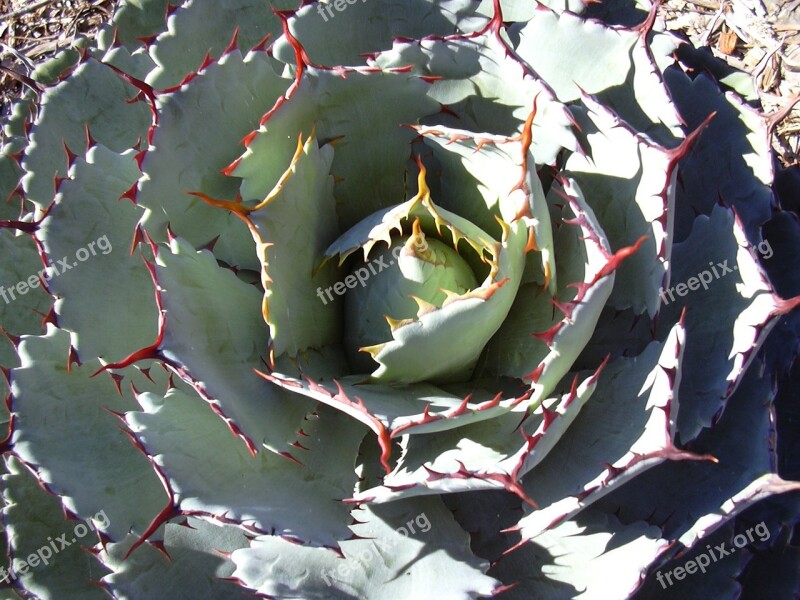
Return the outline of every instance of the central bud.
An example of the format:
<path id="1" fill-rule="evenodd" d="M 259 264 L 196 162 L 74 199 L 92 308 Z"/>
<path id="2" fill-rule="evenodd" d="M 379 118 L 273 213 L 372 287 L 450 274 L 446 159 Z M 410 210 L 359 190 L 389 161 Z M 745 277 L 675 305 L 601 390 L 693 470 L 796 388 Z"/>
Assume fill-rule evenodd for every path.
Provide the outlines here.
<path id="1" fill-rule="evenodd" d="M 361 284 L 348 292 L 345 298 L 345 348 L 352 371 L 360 373 L 370 373 L 378 366 L 368 353 L 358 351 L 363 347 L 380 344 L 392 340 L 392 325 L 415 319 L 420 311 L 431 305 L 439 309 L 448 297 L 446 291 L 460 295 L 477 287 L 477 281 L 469 265 L 454 249 L 438 240 L 425 237 L 418 220 L 414 221 L 412 234 L 396 239 L 391 246 L 373 254 L 368 261 L 357 265 L 351 272 Z"/>

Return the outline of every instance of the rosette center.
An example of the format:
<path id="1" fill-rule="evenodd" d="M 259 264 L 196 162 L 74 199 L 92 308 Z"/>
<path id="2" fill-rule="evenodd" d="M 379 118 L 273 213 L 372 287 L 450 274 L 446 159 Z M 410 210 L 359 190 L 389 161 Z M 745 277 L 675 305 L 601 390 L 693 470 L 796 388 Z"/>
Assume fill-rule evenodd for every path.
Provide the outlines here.
<path id="1" fill-rule="evenodd" d="M 373 372 L 378 365 L 362 348 L 384 343 L 392 339 L 392 330 L 405 323 L 413 321 L 420 311 L 431 307 L 440 308 L 450 294 L 461 295 L 477 287 L 478 282 L 469 264 L 450 246 L 425 234 L 416 218 L 411 234 L 395 239 L 391 246 L 371 255 L 370 259 L 354 266 L 350 274 L 360 283 L 345 295 L 345 348 L 351 368 L 356 372 Z"/>

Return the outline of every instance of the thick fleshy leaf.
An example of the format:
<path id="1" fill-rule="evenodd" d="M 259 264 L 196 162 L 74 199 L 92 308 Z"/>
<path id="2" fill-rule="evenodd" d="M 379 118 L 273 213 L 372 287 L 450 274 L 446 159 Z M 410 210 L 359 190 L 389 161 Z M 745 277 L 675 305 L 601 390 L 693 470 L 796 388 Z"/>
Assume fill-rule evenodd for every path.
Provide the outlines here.
<path id="1" fill-rule="evenodd" d="M 292 81 L 277 74 L 277 64 L 263 51 L 252 52 L 243 57 L 239 50 L 234 50 L 204 68 L 197 76 L 173 92 L 158 96 L 159 120 L 153 132 L 150 148 L 142 160 L 143 177 L 136 195 L 136 202 L 149 210 L 142 224 L 156 241 L 166 241 L 168 229 L 199 247 L 211 243 L 220 259 L 241 268 L 258 269 L 258 260 L 245 226 L 235 215 L 209 206 L 198 198 L 192 198 L 186 192 L 201 192 L 213 197 L 234 198 L 240 182 L 237 178 L 227 177 L 219 172 L 244 151 L 241 139 L 257 125 L 259 120 L 287 90 Z M 291 164 L 288 159 L 276 165 L 282 172 Z"/>
<path id="2" fill-rule="evenodd" d="M 163 89 L 177 85 L 188 75 L 199 69 L 206 56 L 218 57 L 224 54 L 236 31 L 241 49 L 252 49 L 270 34 L 273 38 L 281 31 L 281 22 L 270 8 L 290 8 L 296 6 L 296 0 L 274 0 L 269 4 L 256 0 L 189 0 L 172 13 L 168 20 L 168 30 L 160 35 L 149 49 L 158 67 L 147 77 L 147 83 L 158 89 Z"/>
<path id="3" fill-rule="evenodd" d="M 254 597 L 233 582 L 227 580 L 235 567 L 224 555 L 247 546 L 247 537 L 241 529 L 207 522 L 199 519 L 190 518 L 181 523 L 166 524 L 163 541 L 156 547 L 146 544 L 126 556 L 137 538 L 129 536 L 121 542 L 106 545 L 97 557 L 114 572 L 100 579 L 102 586 L 117 598 L 129 600 L 152 598 L 227 600 L 241 600 Z"/>
<path id="4" fill-rule="evenodd" d="M 131 53 L 128 49 L 122 46 L 114 46 L 104 53 L 97 51 L 92 55 L 105 64 L 110 65 L 122 72 L 135 79 L 140 81 L 145 78 L 150 71 L 155 67 L 155 64 L 150 56 L 144 51 L 140 51 Z"/>
<path id="5" fill-rule="evenodd" d="M 0 151 L 0 220 L 18 220 L 21 212 L 21 198 L 15 193 L 18 188 L 20 178 L 23 172 L 16 158 L 24 147 L 24 141 L 18 138 L 14 138 L 7 144 L 3 145 Z"/>
<path id="6" fill-rule="evenodd" d="M 502 19 L 504 23 L 515 22 L 525 22 L 532 18 L 540 5 L 536 2 L 529 2 L 526 0 L 501 0 L 499 2 L 502 12 Z M 576 14 L 582 13 L 587 3 L 585 0 L 547 0 L 540 4 L 559 12 L 566 10 L 570 11 Z M 494 10 L 495 4 L 494 0 L 482 0 L 479 12 L 491 16 L 494 14 Z"/>
<path id="7" fill-rule="evenodd" d="M 534 262 L 548 281 L 548 292 L 554 294 L 557 281 L 552 228 L 548 206 L 532 152 L 532 141 L 539 133 L 533 134 L 539 98 L 519 138 L 511 138 L 477 135 L 468 132 L 441 127 L 433 128 L 422 127 L 417 129 L 432 149 L 441 169 L 441 176 L 437 180 L 444 207 L 457 213 L 491 232 L 501 229 L 496 219 L 501 218 L 507 222 L 520 218 L 528 228 L 529 244 L 532 237 L 534 247 L 526 246 L 526 251 L 536 250 L 528 255 L 527 262 Z"/>
<path id="8" fill-rule="evenodd" d="M 775 598 L 796 596 L 800 590 L 800 574 L 796 568 L 800 561 L 800 550 L 793 544 L 779 556 L 775 556 L 773 552 L 765 551 L 756 553 L 748 563 L 744 572 L 739 578 L 739 582 L 742 588 L 742 600 L 756 600 L 759 594 L 763 593 Z"/>
<path id="9" fill-rule="evenodd" d="M 682 349 L 685 342 L 683 326 L 677 324 L 664 344 L 652 342 L 639 357 L 618 359 L 610 363 L 601 374 L 591 402 L 584 407 L 569 430 L 569 435 L 562 438 L 544 462 L 530 472 L 524 479 L 524 489 L 541 507 L 532 511 L 519 522 L 524 540 L 534 538 L 553 524 L 570 517 L 634 476 L 666 460 L 697 460 L 703 457 L 678 449 L 673 442 L 677 404 L 675 388 L 680 378 Z"/>
<path id="10" fill-rule="evenodd" d="M 440 106 L 426 95 L 431 84 L 409 73 L 368 70 L 322 70 L 308 67 L 304 69 L 300 80 L 287 99 L 270 112 L 256 134 L 247 140 L 248 151 L 233 166 L 232 174 L 243 179 L 241 193 L 245 201 L 253 199 L 262 200 L 273 189 L 291 161 L 299 132 L 308 136 L 315 125 L 318 140 L 335 140 L 335 155 L 331 170 L 336 179 L 335 193 L 340 226 L 344 231 L 373 212 L 406 200 L 405 171 L 414 132 L 402 125 L 414 124 L 422 117 L 437 113 Z"/>
<path id="11" fill-rule="evenodd" d="M 229 270 L 218 266 L 212 254 L 207 251 L 196 252 L 186 242 L 177 238 L 172 241 L 170 251 L 162 250 L 158 253 L 156 277 L 162 290 L 161 301 L 166 317 L 157 352 L 178 368 L 182 376 L 228 420 L 254 452 L 261 444 L 278 452 L 287 452 L 289 444 L 293 442 L 305 416 L 313 410 L 313 404 L 285 393 L 257 376 L 253 369 L 263 369 L 268 359 L 269 332 L 261 316 L 261 296 L 257 288 L 241 281 Z"/>
<path id="12" fill-rule="evenodd" d="M 513 38 L 520 37 L 514 49 L 539 77 L 544 79 L 562 102 L 570 102 L 580 98 L 582 94 L 592 94 L 637 130 L 659 140 L 668 141 L 681 136 L 680 129 L 681 121 L 654 62 L 651 48 L 645 43 L 651 22 L 630 30 L 609 27 L 595 20 L 587 20 L 567 12 L 561 14 L 548 10 L 538 10 L 527 23 L 512 26 L 509 35 Z"/>
<path id="13" fill-rule="evenodd" d="M 505 413 L 513 406 L 525 400 L 526 396 L 503 398 L 503 392 L 488 391 L 469 385 L 452 387 L 461 388 L 457 394 L 428 383 L 421 383 L 399 386 L 368 383 L 363 376 L 351 376 L 329 382 L 316 382 L 305 376 L 302 380 L 282 373 L 274 372 L 270 374 L 260 373 L 263 377 L 290 392 L 308 397 L 333 407 L 364 423 L 379 437 L 382 447 L 387 448 L 390 438 L 406 434 L 437 432 L 495 417 Z"/>
<path id="14" fill-rule="evenodd" d="M 490 594 L 499 586 L 499 582 L 484 575 L 489 563 L 475 558 L 468 549 L 468 537 L 439 499 L 412 499 L 353 511 L 358 523 L 351 527 L 358 538 L 341 542 L 341 557 L 328 549 L 304 547 L 273 537 L 257 537 L 248 549 L 236 550 L 231 557 L 237 567 L 234 576 L 248 587 L 277 599 L 303 598 L 307 599 L 352 598 L 368 599 L 430 597 L 464 600 Z"/>
<path id="15" fill-rule="evenodd" d="M 423 166 L 417 177 L 417 194 L 412 198 L 400 204 L 392 205 L 369 215 L 350 228 L 329 245 L 325 252 L 326 260 L 337 256 L 340 267 L 347 258 L 361 250 L 365 261 L 369 258 L 373 249 L 383 241 L 389 248 L 392 244 L 392 238 L 403 234 L 405 225 L 407 230 L 410 222 L 415 219 L 421 220 L 419 227 L 423 234 L 427 230 L 456 248 L 460 242 L 464 250 L 468 246 L 478 255 L 478 260 L 485 254 L 495 254 L 496 239 L 480 227 L 458 214 L 441 208 L 432 200 L 430 190 L 427 183 L 427 171 Z M 496 221 L 494 229 L 502 234 L 502 228 L 498 229 Z M 473 256 L 466 258 L 477 265 Z"/>
<path id="16" fill-rule="evenodd" d="M 49 310 L 52 300 L 42 288 L 38 280 L 38 274 L 43 267 L 33 237 L 8 228 L 0 228 L 0 255 L 4 258 L 0 264 L 0 325 L 8 334 L 15 335 L 43 332 L 42 318 Z M 16 355 L 7 339 L 1 339 L 0 344 L 0 366 L 16 366 L 17 361 Z"/>
<path id="17" fill-rule="evenodd" d="M 774 293 L 756 258 L 759 249 L 765 252 L 770 247 L 767 239 L 757 249 L 747 242 L 740 223 L 731 210 L 716 206 L 710 217 L 702 216 L 697 218 L 689 238 L 674 246 L 671 286 L 661 292 L 663 304 L 659 321 L 661 333 L 686 310 L 685 322 L 688 334 L 685 365 L 682 373 L 681 394 L 684 400 L 678 426 L 681 440 L 689 440 L 697 436 L 701 429 L 713 423 L 769 331 L 777 321 L 777 316 L 786 310 L 783 303 Z"/>
<path id="18" fill-rule="evenodd" d="M 573 365 L 573 370 L 591 369 L 608 357 L 615 358 L 622 356 L 635 356 L 641 354 L 647 345 L 655 339 L 654 324 L 646 315 L 636 314 L 631 310 L 619 311 L 612 307 L 608 306 L 603 309 L 600 318 L 591 338 Z"/>
<path id="19" fill-rule="evenodd" d="M 38 111 L 36 101 L 37 95 L 31 90 L 23 93 L 21 97 L 11 106 L 8 114 L 4 119 L 2 126 L 2 130 L 6 137 L 3 146 L 3 153 L 9 152 L 16 153 L 22 151 L 27 140 L 27 132 L 26 127 L 33 121 Z"/>
<path id="20" fill-rule="evenodd" d="M 669 69 L 663 74 L 675 104 L 690 131 L 697 127 L 713 113 L 709 126 L 680 167 L 681 184 L 676 190 L 675 241 L 684 240 L 690 233 L 694 219 L 698 213 L 709 215 L 717 202 L 721 200 L 737 209 L 749 239 L 760 240 L 758 227 L 771 216 L 772 195 L 768 186 L 774 177 L 769 137 L 765 120 L 730 92 L 724 94 L 715 82 L 702 73 L 692 80 L 679 69 Z"/>
<path id="21" fill-rule="evenodd" d="M 98 40 L 101 47 L 109 48 L 114 41 L 133 51 L 141 46 L 141 39 L 146 39 L 162 32 L 166 29 L 168 0 L 122 0 L 116 10 L 109 27 L 99 33 Z"/>
<path id="22" fill-rule="evenodd" d="M 610 253 L 608 242 L 591 209 L 586 202 L 580 189 L 574 182 L 566 181 L 564 190 L 555 184 L 548 195 L 552 221 L 564 223 L 555 234 L 554 252 L 558 277 L 556 298 L 552 297 L 535 282 L 522 284 L 511 309 L 503 324 L 487 346 L 476 370 L 479 374 L 490 373 L 518 378 L 532 383 L 537 398 L 542 398 L 550 393 L 558 382 L 568 371 L 591 335 L 614 284 L 615 270 L 621 259 Z"/>
<path id="23" fill-rule="evenodd" d="M 137 141 L 145 137 L 151 120 L 148 108 L 143 102 L 127 103 L 128 99 L 136 96 L 137 90 L 126 82 L 109 67 L 89 57 L 65 80 L 47 89 L 42 97 L 38 117 L 33 125 L 23 165 L 26 172 L 23 182 L 27 198 L 40 210 L 49 205 L 55 194 L 54 178 L 66 176 L 70 164 L 64 147 L 81 156 L 87 149 L 87 127 L 93 139 L 115 152 L 122 152 L 136 145 Z"/>
<path id="24" fill-rule="evenodd" d="M 57 498 L 49 495 L 26 468 L 15 457 L 8 457 L 5 464 L 8 474 L 3 476 L 3 519 L 9 541 L 9 549 L 13 559 L 11 573 L 0 571 L 1 578 L 26 590 L 42 600 L 101 600 L 107 596 L 90 581 L 107 572 L 85 548 L 94 546 L 98 541 L 95 525 L 103 522 L 106 513 L 100 513 L 97 520 L 66 520 L 61 504 Z"/>
<path id="25" fill-rule="evenodd" d="M 304 421 L 298 456 L 301 463 L 269 452 L 261 452 L 253 456 L 242 442 L 232 435 L 225 423 L 197 396 L 192 397 L 178 390 L 171 390 L 165 397 L 150 393 L 140 394 L 137 399 L 144 411 L 126 414 L 127 423 L 167 483 L 175 515 L 181 513 L 211 516 L 223 522 L 234 522 L 260 533 L 275 533 L 298 541 L 330 546 L 347 537 L 349 517 L 346 505 L 336 501 L 347 497 L 355 484 L 354 458 L 364 433 L 361 425 L 330 410 L 320 410 Z M 297 494 L 298 489 L 307 490 L 302 496 Z"/>
<path id="26" fill-rule="evenodd" d="M 333 1 L 309 2 L 292 14 L 288 21 L 288 27 L 291 34 L 302 46 L 312 62 L 329 66 L 340 65 L 359 65 L 364 63 L 364 55 L 391 48 L 393 40 L 398 37 L 419 39 L 428 36 L 448 36 L 464 31 L 473 31 L 486 25 L 489 19 L 477 13 L 477 3 L 472 0 L 383 0 L 376 2 L 369 0 L 350 0 L 337 3 Z M 274 51 L 276 58 L 288 63 L 295 62 L 295 50 L 287 37 L 283 36 L 275 42 Z M 330 44 L 330 35 L 336 35 L 337 44 Z"/>
<path id="27" fill-rule="evenodd" d="M 336 282 L 336 273 L 331 265 L 320 267 L 327 242 L 337 234 L 333 181 L 329 174 L 334 149 L 329 145 L 319 148 L 317 140 L 311 136 L 305 143 L 299 138 L 296 152 L 289 167 L 274 190 L 253 209 L 246 209 L 246 217 L 256 243 L 256 251 L 262 266 L 262 282 L 265 292 L 263 306 L 264 318 L 269 325 L 274 354 L 279 357 L 285 353 L 292 357 L 310 349 L 336 344 L 341 340 L 341 309 L 334 304 L 329 304 L 320 292 L 331 287 Z"/>
<path id="28" fill-rule="evenodd" d="M 433 129 L 443 126 L 498 135 L 512 136 L 521 132 L 534 105 L 539 116 L 535 121 L 529 147 L 537 164 L 553 164 L 562 148 L 574 150 L 578 147 L 570 128 L 571 118 L 563 105 L 555 99 L 549 87 L 511 56 L 507 41 L 491 32 L 478 36 L 417 41 L 397 40 L 391 51 L 383 52 L 376 57 L 375 63 L 382 68 L 401 68 L 411 64 L 416 72 L 433 79 L 429 96 L 449 107 L 447 111 L 422 120 Z M 449 208 L 456 211 L 457 202 L 454 198 Z"/>
<path id="29" fill-rule="evenodd" d="M 732 542 L 733 530 L 732 526 L 725 526 L 704 539 L 704 545 L 695 548 L 667 562 L 656 562 L 657 568 L 653 569 L 633 599 L 644 600 L 655 597 L 671 600 L 675 599 L 704 600 L 708 598 L 731 599 L 740 598 L 741 589 L 735 580 L 751 557 L 746 549 L 742 551 L 737 549 Z M 699 568 L 697 560 L 701 555 L 700 562 L 704 568 Z M 694 567 L 690 566 L 686 571 L 689 561 L 694 562 Z M 729 554 L 723 555 L 722 549 Z M 684 572 L 676 571 L 679 567 Z"/>
<path id="30" fill-rule="evenodd" d="M 476 555 L 487 560 L 494 564 L 513 544 L 519 540 L 519 536 L 509 531 L 515 525 L 521 514 L 523 500 L 519 496 L 505 490 L 486 490 L 479 493 L 466 492 L 441 495 L 442 499 L 462 528 L 470 533 L 470 547 Z"/>
<path id="31" fill-rule="evenodd" d="M 747 72 L 737 69 L 726 61 L 718 60 L 716 56 L 706 48 L 701 47 L 697 48 L 687 40 L 678 40 L 679 44 L 672 58 L 677 59 L 679 68 L 690 75 L 688 79 L 694 79 L 693 73 L 702 74 L 710 76 L 721 84 L 720 89 L 732 91 L 740 98 L 752 106 L 758 103 L 759 95 L 757 84 Z M 663 43 L 660 38 L 667 37 L 674 38 L 667 44 L 673 47 L 676 40 L 672 34 L 654 32 L 652 43 L 658 45 Z M 671 77 L 677 74 L 673 72 L 665 78 L 672 94 L 674 90 L 670 81 Z M 665 64 L 657 59 L 660 70 L 665 71 Z M 673 60 L 669 61 L 669 65 L 674 64 Z"/>
<path id="32" fill-rule="evenodd" d="M 562 523 L 543 533 L 495 564 L 490 573 L 507 581 L 520 583 L 505 595 L 512 600 L 527 600 L 531 598 L 554 600 L 570 598 L 627 598 L 637 587 L 648 566 L 669 544 L 657 527 L 642 521 L 622 522 L 613 515 L 589 509 L 572 519 Z"/>
<path id="33" fill-rule="evenodd" d="M 57 83 L 68 76 L 79 63 L 85 58 L 84 53 L 88 50 L 86 38 L 77 37 L 72 44 L 62 52 L 58 53 L 50 59 L 43 62 L 35 67 L 31 74 L 31 78 L 38 83 L 47 86 L 53 85 Z M 36 112 L 36 104 L 35 102 L 30 105 L 32 110 Z"/>
<path id="34" fill-rule="evenodd" d="M 73 364 L 68 373 L 69 353 L 69 335 L 49 325 L 46 337 L 24 337 L 19 347 L 21 366 L 11 371 L 12 408 L 15 420 L 12 442 L 15 453 L 35 469 L 40 479 L 54 492 L 62 496 L 65 507 L 83 519 L 105 510 L 109 522 L 101 529 L 113 539 L 121 539 L 131 530 L 144 531 L 151 519 L 163 507 L 165 496 L 161 484 L 146 459 L 130 443 L 129 439 L 118 429 L 115 417 L 105 409 L 121 412 L 135 408 L 131 396 L 123 397 L 110 377 L 91 378 L 91 374 L 97 367 L 96 360 L 81 366 Z"/>
<path id="35" fill-rule="evenodd" d="M 20 365 L 14 344 L 8 335 L 39 334 L 44 332 L 43 316 L 46 315 L 52 304 L 52 300 L 41 287 L 37 274 L 43 268 L 33 237 L 8 228 L 1 228 L 0 233 L 0 256 L 4 257 L 0 265 L 0 325 L 4 333 L 0 338 L 0 367 L 7 369 Z M 9 390 L 6 377 L 0 377 L 0 397 L 5 398 Z M 4 405 L 0 410 L 3 423 L 8 422 L 9 416 L 8 411 Z"/>
<path id="36" fill-rule="evenodd" d="M 56 202 L 37 233 L 48 258 L 47 286 L 57 300 L 55 305 L 60 327 L 71 333 L 71 343 L 84 361 L 100 356 L 106 360 L 118 360 L 150 342 L 156 337 L 158 316 L 152 281 L 139 253 L 130 253 L 130 248 L 141 209 L 119 198 L 135 183 L 139 175 L 133 150 L 121 155 L 95 144 L 84 157 L 76 158 L 69 172 L 69 179 L 62 182 Z"/>
<path id="37" fill-rule="evenodd" d="M 645 519 L 659 524 L 668 538 L 679 540 L 683 546 L 691 548 L 734 516 L 764 497 L 800 489 L 800 483 L 784 481 L 773 473 L 774 458 L 771 444 L 772 434 L 769 411 L 763 409 L 771 403 L 774 394 L 757 365 L 751 368 L 714 427 L 705 431 L 692 445 L 692 451 L 712 453 L 715 458 L 715 462 L 667 462 L 641 474 L 599 502 L 605 511 L 616 511 L 623 520 Z M 663 489 L 682 489 L 680 498 L 663 494 Z"/>
<path id="38" fill-rule="evenodd" d="M 668 151 L 627 127 L 612 113 L 589 98 L 584 98 L 588 111 L 574 110 L 575 116 L 586 144 L 586 153 L 575 153 L 566 161 L 565 170 L 587 193 L 586 198 L 614 249 L 634 245 L 643 235 L 648 238 L 635 254 L 627 259 L 616 272 L 615 284 L 609 302 L 617 309 L 631 308 L 637 313 L 647 311 L 651 318 L 656 314 L 659 304 L 659 291 L 667 278 L 672 246 L 672 220 L 674 212 L 674 186 L 677 162 L 686 154 L 691 140 L 672 151 Z"/>
<path id="39" fill-rule="evenodd" d="M 546 399 L 538 406 L 529 401 L 520 402 L 505 414 L 462 427 L 440 431 L 435 434 L 406 436 L 400 440 L 401 455 L 393 471 L 386 476 L 380 486 L 364 490 L 353 496 L 358 501 L 382 502 L 410 496 L 455 492 L 471 490 L 504 488 L 526 498 L 518 482 L 521 477 L 543 461 L 574 420 L 595 389 L 597 374 L 573 387 L 568 393 L 555 398 Z"/>

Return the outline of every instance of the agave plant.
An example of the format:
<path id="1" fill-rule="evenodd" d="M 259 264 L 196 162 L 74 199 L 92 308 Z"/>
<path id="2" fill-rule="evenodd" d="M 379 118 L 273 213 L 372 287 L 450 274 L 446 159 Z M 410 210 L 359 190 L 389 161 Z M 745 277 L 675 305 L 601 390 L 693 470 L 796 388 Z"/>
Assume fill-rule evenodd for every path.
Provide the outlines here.
<path id="1" fill-rule="evenodd" d="M 31 75 L 31 90 L 4 125 L 0 235 L 5 420 L 3 514 L 7 544 L 3 598 L 458 598 L 791 597 L 800 591 L 797 539 L 790 534 L 798 519 L 796 380 L 798 280 L 786 263 L 800 242 L 797 216 L 782 211 L 774 194 L 768 123 L 749 103 L 747 83 L 657 28 L 657 7 L 570 2 L 375 0 L 268 4 L 260 0 L 125 0 L 94 42 L 79 41 Z"/>

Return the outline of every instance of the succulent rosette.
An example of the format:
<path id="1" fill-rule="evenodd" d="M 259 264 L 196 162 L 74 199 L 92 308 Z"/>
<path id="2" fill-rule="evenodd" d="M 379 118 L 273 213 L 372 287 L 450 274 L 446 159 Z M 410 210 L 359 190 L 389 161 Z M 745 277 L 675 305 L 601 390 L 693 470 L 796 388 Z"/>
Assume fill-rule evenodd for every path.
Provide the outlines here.
<path id="1" fill-rule="evenodd" d="M 786 420 L 796 388 L 798 280 L 783 264 L 800 242 L 797 220 L 775 197 L 767 121 L 749 105 L 747 84 L 657 28 L 657 7 L 462 0 L 292 2 L 122 0 L 112 21 L 91 44 L 82 40 L 31 75 L 33 90 L 6 121 L 1 170 L 2 351 L 7 396 L 3 522 L 8 546 L 3 598 L 561 598 L 690 597 L 735 598 L 742 590 L 787 598 L 800 591 L 795 528 L 800 474 L 790 452 L 798 434 Z M 723 545 L 740 550 L 712 563 L 708 552 Z"/>

